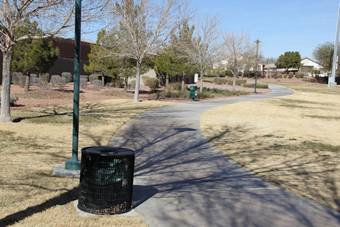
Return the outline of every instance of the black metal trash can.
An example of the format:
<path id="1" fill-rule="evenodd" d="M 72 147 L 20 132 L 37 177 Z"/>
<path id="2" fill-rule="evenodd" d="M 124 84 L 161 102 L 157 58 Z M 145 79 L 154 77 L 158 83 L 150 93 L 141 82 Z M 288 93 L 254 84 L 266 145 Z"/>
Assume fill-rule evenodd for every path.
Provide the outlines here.
<path id="1" fill-rule="evenodd" d="M 82 153 L 81 162 L 80 183 L 78 201 L 78 209 L 91 213 L 98 214 L 114 214 L 126 212 L 130 210 L 132 206 L 132 197 L 133 183 L 134 165 L 135 153 L 131 150 L 122 148 L 104 147 L 87 147 L 81 149 Z"/>

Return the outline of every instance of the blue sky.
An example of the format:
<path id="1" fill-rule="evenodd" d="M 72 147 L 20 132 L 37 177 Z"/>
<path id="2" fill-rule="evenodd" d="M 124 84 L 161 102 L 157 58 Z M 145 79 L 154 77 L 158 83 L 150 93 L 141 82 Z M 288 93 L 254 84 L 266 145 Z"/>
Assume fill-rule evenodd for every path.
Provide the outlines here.
<path id="1" fill-rule="evenodd" d="M 335 37 L 338 13 L 339 9 L 339 1 L 333 0 L 284 0 L 280 1 L 276 0 L 239 0 L 235 1 L 221 0 L 196 0 L 194 3 L 198 9 L 198 11 L 204 15 L 218 13 L 225 16 L 222 22 L 221 20 L 222 29 L 226 31 L 236 31 L 234 32 L 248 31 L 251 39 L 255 40 L 257 39 L 261 40 L 261 49 L 264 57 L 272 57 L 276 58 L 288 51 L 299 51 L 302 57 L 312 57 L 313 50 L 319 45 L 327 41 L 335 42 Z"/>
<path id="2" fill-rule="evenodd" d="M 301 56 L 312 58 L 313 51 L 318 45 L 328 41 L 335 42 L 336 27 L 340 1 L 334 0 L 281 0 L 283 1 L 274 0 L 191 0 L 192 5 L 197 8 L 197 12 L 203 16 L 208 14 L 213 15 L 217 13 L 224 17 L 221 22 L 221 27 L 222 31 L 234 31 L 237 33 L 242 31 L 247 31 L 253 40 L 257 39 L 261 40 L 260 50 L 262 51 L 264 57 L 272 57 L 277 58 L 286 51 L 299 51 Z M 82 35 L 82 38 L 96 39 L 96 34 Z"/>

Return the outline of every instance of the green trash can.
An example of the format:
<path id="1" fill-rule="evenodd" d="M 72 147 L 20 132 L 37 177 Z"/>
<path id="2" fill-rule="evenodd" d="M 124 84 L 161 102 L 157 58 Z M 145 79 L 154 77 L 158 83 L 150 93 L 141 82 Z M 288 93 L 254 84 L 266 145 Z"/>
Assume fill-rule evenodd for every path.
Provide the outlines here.
<path id="1" fill-rule="evenodd" d="M 190 98 L 194 101 L 197 96 L 197 86 L 190 86 Z"/>

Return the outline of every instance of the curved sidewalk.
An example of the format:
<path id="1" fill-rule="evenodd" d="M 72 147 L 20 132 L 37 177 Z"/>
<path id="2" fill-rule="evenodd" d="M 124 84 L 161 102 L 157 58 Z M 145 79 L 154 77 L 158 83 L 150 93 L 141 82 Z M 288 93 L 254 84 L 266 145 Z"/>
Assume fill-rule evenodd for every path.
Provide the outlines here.
<path id="1" fill-rule="evenodd" d="M 151 227 L 184 226 L 277 226 L 340 226 L 340 213 L 283 189 L 267 181 L 229 159 L 205 139 L 200 131 L 199 118 L 205 111 L 217 107 L 234 103 L 250 101 L 287 95 L 292 94 L 292 91 L 276 85 L 271 85 L 273 92 L 266 94 L 178 104 L 150 111 L 136 117 L 121 128 L 112 139 L 110 146 L 128 148 L 136 151 L 134 187 L 133 197 L 135 209 Z"/>

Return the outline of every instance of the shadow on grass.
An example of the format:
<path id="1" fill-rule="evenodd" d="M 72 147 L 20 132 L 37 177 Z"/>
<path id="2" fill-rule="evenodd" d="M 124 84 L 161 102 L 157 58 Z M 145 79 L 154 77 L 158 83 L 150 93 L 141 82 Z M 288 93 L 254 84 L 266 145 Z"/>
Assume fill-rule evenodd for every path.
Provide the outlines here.
<path id="1" fill-rule="evenodd" d="M 4 218 L 0 219 L 0 226 L 4 227 L 9 226 L 24 219 L 33 215 L 36 213 L 42 212 L 52 207 L 59 205 L 64 205 L 68 203 L 77 199 L 78 195 L 78 187 L 76 187 L 58 196 L 48 200 L 45 202 L 35 206 L 29 207 L 24 210 L 17 212 L 7 216 Z"/>
<path id="2" fill-rule="evenodd" d="M 164 108 L 158 110 L 153 114 L 143 114 L 129 122 L 128 126 L 118 131 L 111 141 L 111 146 L 127 148 L 136 151 L 135 178 L 138 184 L 142 183 L 155 190 L 155 195 L 152 196 L 153 202 L 145 202 L 140 205 L 143 210 L 154 209 L 156 216 L 172 225 L 188 225 L 186 214 L 190 211 L 191 223 L 198 222 L 202 225 L 209 224 L 213 226 L 276 226 L 280 223 L 289 221 L 300 226 L 320 226 L 321 220 L 316 214 L 324 218 L 325 223 L 340 224 L 340 216 L 338 212 L 288 192 L 249 171 L 232 161 L 211 145 L 210 142 L 218 138 L 228 137 L 227 144 L 240 143 L 245 142 L 245 138 L 240 137 L 235 131 L 244 132 L 248 128 L 240 127 L 231 129 L 227 128 L 208 141 L 203 137 L 193 122 L 186 120 L 181 120 L 171 117 L 172 111 Z M 334 195 L 333 203 L 340 205 L 337 193 L 336 178 L 331 185 Z M 290 168 L 302 168 L 307 163 L 300 163 Z M 184 215 L 173 215 L 173 209 Z M 261 174 L 266 172 L 260 169 L 254 172 Z M 143 192 L 135 191 L 136 196 L 141 196 Z M 182 115 L 180 111 L 176 110 L 173 114 Z M 266 149 L 276 149 L 268 145 Z M 311 164 L 320 160 L 310 160 Z M 257 148 L 249 146 L 249 150 Z M 275 167 L 280 169 L 279 164 Z"/>

